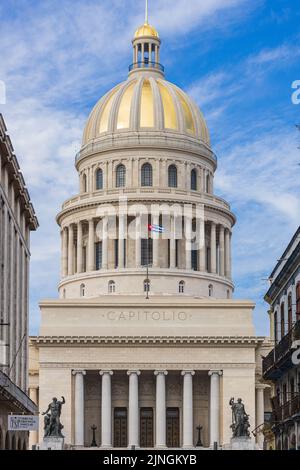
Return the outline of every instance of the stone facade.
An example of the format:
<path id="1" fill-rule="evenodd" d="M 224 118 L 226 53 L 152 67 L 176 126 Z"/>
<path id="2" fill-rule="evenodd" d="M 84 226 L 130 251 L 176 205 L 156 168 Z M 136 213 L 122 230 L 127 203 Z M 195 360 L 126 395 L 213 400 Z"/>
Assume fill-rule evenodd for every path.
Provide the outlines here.
<path id="1" fill-rule="evenodd" d="M 0 449 L 5 448 L 19 449 L 27 446 L 27 436 L 23 433 L 13 433 L 7 431 L 7 417 L 9 413 L 34 412 L 36 406 L 27 398 L 28 382 L 28 287 L 30 248 L 30 231 L 38 229 L 38 222 L 26 188 L 25 183 L 1 114 L 0 115 L 0 281 L 0 389 Z"/>

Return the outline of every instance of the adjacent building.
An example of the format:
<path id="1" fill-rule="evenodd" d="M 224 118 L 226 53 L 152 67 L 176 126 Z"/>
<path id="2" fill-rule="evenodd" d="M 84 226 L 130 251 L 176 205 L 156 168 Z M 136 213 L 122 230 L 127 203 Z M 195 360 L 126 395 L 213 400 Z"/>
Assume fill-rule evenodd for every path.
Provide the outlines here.
<path id="1" fill-rule="evenodd" d="M 229 402 L 232 397 L 243 399 L 253 430 L 264 423 L 264 401 L 265 387 L 261 380 L 261 350 L 265 339 L 255 335 L 252 313 L 254 306 L 251 301 L 232 299 L 234 289 L 231 266 L 231 236 L 236 220 L 229 204 L 214 193 L 214 177 L 218 161 L 212 150 L 207 125 L 199 108 L 185 92 L 165 79 L 164 67 L 160 63 L 160 40 L 158 32 L 146 22 L 136 32 L 132 41 L 133 57 L 128 79 L 117 85 L 98 101 L 88 120 L 84 131 L 82 147 L 75 161 L 79 182 L 79 193 L 65 201 L 57 219 L 61 234 L 61 277 L 58 288 L 60 298 L 41 301 L 41 333 L 31 341 L 33 364 L 31 372 L 32 386 L 38 386 L 39 408 L 44 412 L 53 396 L 65 396 L 62 418 L 67 445 L 74 448 L 90 447 L 92 440 L 92 427 L 96 426 L 96 443 L 103 448 L 138 447 L 162 448 L 174 447 L 193 448 L 197 442 L 197 426 L 202 425 L 204 447 L 230 443 L 232 416 Z M 262 447 L 263 435 L 259 434 L 256 442 Z M 43 422 L 38 439 L 43 436 Z"/>
<path id="2" fill-rule="evenodd" d="M 300 449 L 300 324 L 300 226 L 270 275 L 270 286 L 264 299 L 270 304 L 269 314 L 270 318 L 270 336 L 274 346 L 272 350 L 263 361 L 263 372 L 264 378 L 273 384 L 273 396 L 272 401 L 273 411 L 270 426 L 275 436 L 276 450 Z"/>
<path id="3" fill-rule="evenodd" d="M 36 405 L 27 397 L 28 383 L 28 315 L 30 242 L 30 232 L 37 229 L 38 222 L 10 139 L 7 132 L 3 117 L 0 113 L 0 449 L 26 449 L 28 444 L 28 434 L 22 433 L 7 432 L 8 413 L 35 413 Z"/>

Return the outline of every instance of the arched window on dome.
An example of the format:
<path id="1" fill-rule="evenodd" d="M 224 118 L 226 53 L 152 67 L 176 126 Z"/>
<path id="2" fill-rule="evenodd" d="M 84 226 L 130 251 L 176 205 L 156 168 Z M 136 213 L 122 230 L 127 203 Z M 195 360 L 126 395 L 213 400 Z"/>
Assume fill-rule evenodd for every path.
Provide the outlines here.
<path id="1" fill-rule="evenodd" d="M 86 193 L 87 191 L 87 177 L 85 173 L 84 173 L 82 177 L 82 189 L 83 193 Z"/>
<path id="2" fill-rule="evenodd" d="M 151 164 L 147 163 L 144 163 L 141 170 L 141 185 L 144 187 L 149 187 L 153 185 L 153 173 Z"/>
<path id="3" fill-rule="evenodd" d="M 108 291 L 111 295 L 111 293 L 115 293 L 115 282 L 111 280 L 110 282 L 109 280 L 108 287 Z"/>
<path id="4" fill-rule="evenodd" d="M 80 287 L 80 297 L 84 297 L 85 295 L 85 284 L 81 284 Z"/>
<path id="5" fill-rule="evenodd" d="M 102 169 L 98 168 L 96 172 L 96 190 L 102 190 L 103 188 L 103 173 Z"/>
<path id="6" fill-rule="evenodd" d="M 177 183 L 178 185 L 177 178 L 177 167 L 174 165 L 170 165 L 168 169 L 168 186 L 171 188 L 177 188 Z"/>
<path id="7" fill-rule="evenodd" d="M 196 169 L 192 169 L 191 174 L 191 190 L 192 190 L 196 191 L 197 189 L 197 171 Z"/>
<path id="8" fill-rule="evenodd" d="M 213 285 L 210 284 L 208 287 L 209 298 L 210 297 L 214 296 L 213 295 Z"/>
<path id="9" fill-rule="evenodd" d="M 116 188 L 125 187 L 126 181 L 126 169 L 124 165 L 122 164 L 121 164 L 117 166 L 116 173 Z"/>
<path id="10" fill-rule="evenodd" d="M 179 293 L 182 294 L 184 293 L 185 289 L 185 283 L 184 281 L 180 281 L 179 284 Z"/>

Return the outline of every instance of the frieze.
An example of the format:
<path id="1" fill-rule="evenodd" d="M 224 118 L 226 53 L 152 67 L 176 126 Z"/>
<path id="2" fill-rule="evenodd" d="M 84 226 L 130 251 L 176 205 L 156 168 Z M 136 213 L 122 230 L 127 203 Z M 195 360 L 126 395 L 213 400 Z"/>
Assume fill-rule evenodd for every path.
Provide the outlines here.
<path id="1" fill-rule="evenodd" d="M 192 367 L 194 371 L 208 371 L 214 369 L 222 370 L 239 368 L 248 369 L 254 369 L 256 364 L 252 363 L 212 363 L 178 363 L 174 364 L 164 363 L 100 363 L 72 363 L 50 362 L 40 362 L 40 369 L 70 369 L 70 370 L 78 368 L 88 370 L 113 370 L 126 371 L 134 369 L 145 371 L 163 370 L 176 371 L 180 372 Z"/>

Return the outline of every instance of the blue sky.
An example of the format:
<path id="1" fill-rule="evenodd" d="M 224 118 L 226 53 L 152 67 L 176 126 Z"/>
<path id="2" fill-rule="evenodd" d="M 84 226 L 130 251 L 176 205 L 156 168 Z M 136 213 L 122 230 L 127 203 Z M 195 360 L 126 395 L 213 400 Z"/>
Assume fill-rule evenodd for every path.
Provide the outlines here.
<path id="1" fill-rule="evenodd" d="M 212 144 L 220 162 L 215 179 L 215 192 L 230 202 L 238 219 L 233 238 L 233 270 L 236 287 L 235 297 L 253 299 L 257 305 L 254 316 L 258 334 L 268 334 L 267 306 L 262 299 L 268 285 L 265 281 L 300 222 L 300 149 L 300 136 L 294 125 L 300 122 L 300 105 L 291 104 L 292 82 L 300 79 L 300 3 L 296 0 L 150 0 L 150 22 L 156 26 L 162 39 L 162 62 L 166 68 L 166 78 L 182 87 L 194 97 L 205 115 L 212 137 Z M 74 156 L 79 149 L 84 124 L 95 102 L 108 90 L 127 76 L 127 67 L 131 61 L 131 38 L 137 26 L 144 21 L 144 0 L 7 0 L 0 4 L 0 79 L 6 83 L 7 101 L 0 109 L 4 116 L 40 222 L 40 229 L 32 235 L 31 288 L 31 333 L 38 333 L 39 317 L 38 300 L 57 296 L 57 284 L 59 277 L 60 247 L 59 231 L 54 219 L 63 201 L 78 191 L 78 180 L 74 165 Z"/>

